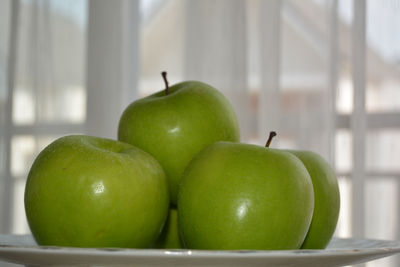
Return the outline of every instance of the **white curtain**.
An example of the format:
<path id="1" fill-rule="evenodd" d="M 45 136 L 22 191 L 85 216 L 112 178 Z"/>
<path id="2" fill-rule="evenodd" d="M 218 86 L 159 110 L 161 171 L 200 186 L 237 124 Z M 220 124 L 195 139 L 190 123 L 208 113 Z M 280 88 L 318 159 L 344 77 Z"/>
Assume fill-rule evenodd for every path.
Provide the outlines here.
<path id="1" fill-rule="evenodd" d="M 82 133 L 112 138 L 116 138 L 116 127 L 119 115 L 129 102 L 164 88 L 160 72 L 166 70 L 171 84 L 190 79 L 204 81 L 221 90 L 233 104 L 240 121 L 242 141 L 263 145 L 270 130 L 279 132 L 272 146 L 279 148 L 309 149 L 320 153 L 335 167 L 340 182 L 342 205 L 336 236 L 390 239 L 400 239 L 400 166 L 397 160 L 400 156 L 400 31 L 399 0 L 371 1 L 319 0 L 207 0 L 201 1 L 179 0 L 116 0 L 67 1 L 49 0 L 0 0 L 0 34 L 7 37 L 0 40 L 0 61 L 1 159 L 0 232 L 25 233 L 29 231 L 25 221 L 22 198 L 27 171 L 38 152 L 47 144 L 59 136 L 72 133 Z M 367 264 L 373 266 L 400 266 L 399 256 Z"/>
<path id="2" fill-rule="evenodd" d="M 158 80 L 160 88 L 162 80 L 158 70 L 168 69 L 175 82 L 184 79 L 193 79 L 205 81 L 219 89 L 231 100 L 237 112 L 241 126 L 243 141 L 263 143 L 271 130 L 276 130 L 279 136 L 276 140 L 276 146 L 286 146 L 316 150 L 331 160 L 331 128 L 334 124 L 332 91 L 334 86 L 330 82 L 330 52 L 329 33 L 317 40 L 302 40 L 292 36 L 298 20 L 306 20 L 296 13 L 298 8 L 302 6 L 301 2 L 283 1 L 169 1 L 163 5 L 164 13 L 143 27 L 142 50 L 142 79 L 140 88 L 144 91 Z M 319 8 L 319 23 L 323 23 L 324 30 L 330 30 L 329 22 L 330 10 L 323 6 Z M 306 42 L 321 42 L 310 44 L 318 47 L 318 51 L 311 51 Z M 173 18 L 168 17 L 169 13 L 176 14 Z M 286 109 L 285 105 L 291 105 L 290 109 Z M 172 45 L 179 49 L 170 49 Z M 172 29 L 176 31 L 163 32 Z M 159 58 L 154 58 L 155 52 Z"/>
<path id="3" fill-rule="evenodd" d="M 23 195 L 27 173 L 35 157 L 42 148 L 57 137 L 70 133 L 84 132 L 86 121 L 85 107 L 86 103 L 85 76 L 85 46 L 86 35 L 84 27 L 85 21 L 83 16 L 86 3 L 69 7 L 74 1 L 65 1 L 55 6 L 55 1 L 1 1 L 0 5 L 2 23 L 1 56 L 2 75 L 6 73 L 4 81 L 1 86 L 1 148 L 2 152 L 1 157 L 1 209 L 0 224 L 2 232 L 24 232 L 28 231 L 24 214 Z"/>

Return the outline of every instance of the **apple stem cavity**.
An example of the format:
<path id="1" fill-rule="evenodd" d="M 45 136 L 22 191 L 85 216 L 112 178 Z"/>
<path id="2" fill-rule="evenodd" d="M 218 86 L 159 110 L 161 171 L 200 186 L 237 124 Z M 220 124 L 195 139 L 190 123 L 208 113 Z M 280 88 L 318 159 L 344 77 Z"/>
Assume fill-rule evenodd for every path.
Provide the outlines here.
<path id="1" fill-rule="evenodd" d="M 167 78 L 167 73 L 168 72 L 164 71 L 161 73 L 164 80 L 165 86 L 166 86 L 165 90 L 165 94 L 168 95 L 169 93 L 169 86 Z"/>
<path id="2" fill-rule="evenodd" d="M 268 147 L 270 146 L 272 139 L 278 134 L 274 131 L 271 131 L 269 135 L 269 137 L 266 143 L 265 147 L 269 148 Z"/>

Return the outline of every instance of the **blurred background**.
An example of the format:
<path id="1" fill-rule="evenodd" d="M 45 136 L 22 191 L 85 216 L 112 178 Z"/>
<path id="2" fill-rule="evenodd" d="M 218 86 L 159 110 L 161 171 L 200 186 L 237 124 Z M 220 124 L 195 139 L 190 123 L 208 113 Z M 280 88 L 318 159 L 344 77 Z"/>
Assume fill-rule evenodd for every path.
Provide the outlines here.
<path id="1" fill-rule="evenodd" d="M 232 102 L 240 121 L 242 141 L 263 145 L 270 130 L 279 132 L 272 145 L 279 148 L 309 149 L 320 153 L 335 167 L 340 184 L 342 206 L 336 236 L 400 240 L 400 0 L 202 0 L 0 0 L 0 233 L 24 234 L 29 232 L 25 217 L 23 196 L 27 173 L 35 157 L 50 142 L 63 135 L 77 133 L 116 138 L 118 120 L 124 108 L 132 101 L 164 88 L 160 72 L 166 70 L 171 84 L 190 79 L 201 80 L 221 90 Z M 367 263 L 366 266 L 400 266 L 400 256 Z"/>

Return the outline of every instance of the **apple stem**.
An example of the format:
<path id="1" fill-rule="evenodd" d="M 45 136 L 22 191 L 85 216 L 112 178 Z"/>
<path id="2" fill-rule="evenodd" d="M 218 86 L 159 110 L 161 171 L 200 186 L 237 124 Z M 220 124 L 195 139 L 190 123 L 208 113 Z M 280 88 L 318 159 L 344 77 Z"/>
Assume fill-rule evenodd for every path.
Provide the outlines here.
<path id="1" fill-rule="evenodd" d="M 165 90 L 165 94 L 168 95 L 169 93 L 169 87 L 167 77 L 167 73 L 168 72 L 164 71 L 161 73 L 164 80 L 165 86 L 166 86 Z"/>
<path id="2" fill-rule="evenodd" d="M 273 138 L 274 137 L 278 134 L 274 131 L 271 131 L 269 135 L 269 137 L 266 143 L 265 147 L 267 147 L 267 149 L 270 145 Z"/>

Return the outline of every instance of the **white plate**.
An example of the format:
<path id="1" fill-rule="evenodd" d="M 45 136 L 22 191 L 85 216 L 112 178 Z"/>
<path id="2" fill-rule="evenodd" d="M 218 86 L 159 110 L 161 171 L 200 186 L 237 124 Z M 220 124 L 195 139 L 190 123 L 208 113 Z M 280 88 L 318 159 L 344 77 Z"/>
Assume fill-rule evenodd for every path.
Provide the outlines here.
<path id="1" fill-rule="evenodd" d="M 128 265 L 134 266 L 259 266 L 342 266 L 360 263 L 400 253 L 400 241 L 367 240 L 359 239 L 333 239 L 326 250 L 298 250 L 276 251 L 252 251 L 248 250 L 236 251 L 178 250 L 144 249 L 121 249 L 107 248 L 103 249 L 87 248 L 47 247 L 36 245 L 31 236 L 27 235 L 20 236 L 16 235 L 0 235 L 0 261 L 6 261 L 19 264 L 30 265 L 44 265 L 71 266 L 75 265 L 118 266 Z"/>

